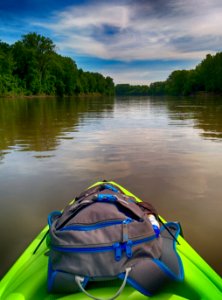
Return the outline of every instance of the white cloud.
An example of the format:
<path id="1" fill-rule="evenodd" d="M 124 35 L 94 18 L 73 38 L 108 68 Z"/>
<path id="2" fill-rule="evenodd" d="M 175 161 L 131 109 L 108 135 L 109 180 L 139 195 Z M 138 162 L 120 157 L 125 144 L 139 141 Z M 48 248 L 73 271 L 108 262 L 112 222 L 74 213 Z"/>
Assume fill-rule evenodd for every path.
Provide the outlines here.
<path id="1" fill-rule="evenodd" d="M 99 3 L 97 6 L 95 3 L 93 5 L 89 5 L 85 6 L 85 5 L 78 7 L 71 7 L 66 11 L 59 13 L 59 17 L 62 21 L 62 29 L 68 28 L 75 26 L 79 28 L 87 28 L 90 26 L 99 26 L 102 24 L 109 24 L 113 26 L 117 26 L 123 28 L 127 25 L 129 17 L 128 18 L 129 11 L 129 7 L 122 5 L 103 4 Z"/>
<path id="2" fill-rule="evenodd" d="M 148 84 L 152 82 L 166 79 L 173 70 L 177 69 L 192 68 L 200 61 L 209 53 L 213 54 L 221 50 L 222 40 L 222 2 L 218 0 L 209 1 L 205 0 L 174 0 L 136 1 L 124 0 L 118 3 L 114 1 L 91 1 L 80 5 L 67 7 L 62 11 L 57 11 L 45 21 L 32 22 L 32 26 L 44 28 L 50 35 L 61 53 L 68 54 L 78 61 L 78 57 L 87 57 L 111 60 L 124 61 L 125 65 L 98 64 L 91 69 L 113 78 L 116 83 Z M 151 69 L 148 64 L 143 66 L 131 67 L 130 62 L 150 60 L 177 60 L 182 63 L 178 67 L 174 65 L 157 69 Z M 180 61 L 186 61 L 190 63 L 184 64 Z M 82 64 L 83 69 L 89 66 Z"/>
<path id="3" fill-rule="evenodd" d="M 222 3 L 216 0 L 212 1 L 198 1 L 190 0 L 185 2 L 180 0 L 169 1 L 166 15 L 160 13 L 162 8 L 159 7 L 160 12 L 153 12 L 151 8 L 147 6 L 143 15 L 139 4 L 130 5 L 129 3 L 123 4 L 94 2 L 90 4 L 70 7 L 61 12 L 55 13 L 53 17 L 44 23 L 37 23 L 33 24 L 52 30 L 53 34 L 60 37 L 60 41 L 56 42 L 61 50 L 70 49 L 76 54 L 82 54 L 94 56 L 107 59 L 118 59 L 128 61 L 139 59 L 182 59 L 201 58 L 207 53 L 216 51 L 221 42 L 222 34 L 221 32 L 222 22 L 221 14 L 222 10 Z M 189 51 L 185 51 L 177 45 L 177 41 L 185 39 L 189 44 L 189 38 L 192 43 L 189 48 Z M 199 50 L 197 45 L 193 45 L 196 38 L 198 42 L 203 39 L 202 46 Z M 217 42 L 210 46 L 208 36 L 214 37 Z M 110 34 L 109 30 L 114 34 Z"/>

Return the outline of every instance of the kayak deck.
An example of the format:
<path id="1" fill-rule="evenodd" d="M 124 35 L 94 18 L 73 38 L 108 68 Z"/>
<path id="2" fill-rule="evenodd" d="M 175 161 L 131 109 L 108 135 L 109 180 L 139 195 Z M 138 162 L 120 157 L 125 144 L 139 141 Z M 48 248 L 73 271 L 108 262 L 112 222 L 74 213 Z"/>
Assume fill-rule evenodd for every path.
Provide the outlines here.
<path id="1" fill-rule="evenodd" d="M 43 299 L 50 300 L 54 299 L 67 300 L 90 299 L 82 293 L 77 293 L 68 295 L 60 294 L 49 294 L 47 291 L 47 278 L 48 250 L 45 237 L 48 230 L 48 226 L 46 226 L 20 257 L 14 265 L 0 282 L 0 299 L 5 300 L 23 300 L 27 299 L 36 300 Z M 139 300 L 152 298 L 153 299 L 170 299 L 174 300 L 191 299 L 222 299 L 222 279 L 199 255 L 180 235 L 178 239 L 179 243 L 176 246 L 183 263 L 185 277 L 183 282 L 171 282 L 163 288 L 156 294 L 151 297 L 144 296 L 130 286 L 128 284 L 117 299 Z M 119 288 L 121 282 L 117 280 L 105 282 L 91 282 L 87 288 L 94 297 L 108 298 L 113 296 Z M 109 182 L 119 187 L 128 195 L 135 196 L 114 182 Z M 96 183 L 100 184 L 101 182 Z"/>

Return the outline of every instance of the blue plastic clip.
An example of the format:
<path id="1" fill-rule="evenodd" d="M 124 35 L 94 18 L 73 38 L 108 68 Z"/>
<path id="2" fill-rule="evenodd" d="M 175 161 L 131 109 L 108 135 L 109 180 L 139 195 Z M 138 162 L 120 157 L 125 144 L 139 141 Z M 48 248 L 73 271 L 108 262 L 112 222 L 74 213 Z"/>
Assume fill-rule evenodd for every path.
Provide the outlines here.
<path id="1" fill-rule="evenodd" d="M 156 225 L 152 225 L 154 231 L 157 238 L 158 238 L 160 234 L 160 230 L 158 226 Z"/>
<path id="2" fill-rule="evenodd" d="M 116 261 L 120 261 L 120 260 L 122 256 L 122 251 L 121 246 L 119 242 L 117 242 L 113 245 L 115 252 L 115 259 Z"/>
<path id="3" fill-rule="evenodd" d="M 133 254 L 132 251 L 132 244 L 133 244 L 131 240 L 128 240 L 125 245 L 126 254 L 128 258 L 131 258 Z"/>
<path id="4" fill-rule="evenodd" d="M 129 217 L 127 218 L 123 221 L 123 224 L 128 224 L 134 221 L 133 220 L 133 219 Z"/>

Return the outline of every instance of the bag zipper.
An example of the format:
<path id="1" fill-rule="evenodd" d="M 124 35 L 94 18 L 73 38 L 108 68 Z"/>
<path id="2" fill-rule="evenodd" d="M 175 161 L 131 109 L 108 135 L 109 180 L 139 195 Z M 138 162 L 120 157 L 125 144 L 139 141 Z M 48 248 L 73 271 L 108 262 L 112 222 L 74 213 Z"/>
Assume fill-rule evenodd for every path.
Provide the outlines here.
<path id="1" fill-rule="evenodd" d="M 92 224 L 82 225 L 79 224 L 67 226 L 60 229 L 60 231 L 67 231 L 71 230 L 78 231 L 89 231 L 99 229 L 106 227 L 115 225 L 128 224 L 134 221 L 134 220 L 130 218 L 126 218 L 128 219 L 111 220 L 100 222 Z"/>
<path id="2" fill-rule="evenodd" d="M 151 241 L 157 238 L 156 237 L 155 233 L 154 235 L 140 239 L 136 240 L 127 240 L 129 241 L 123 243 L 119 242 L 113 243 L 115 244 L 105 246 L 87 247 L 77 247 L 79 246 L 71 247 L 67 247 L 55 246 L 51 245 L 51 248 L 56 251 L 60 252 L 77 253 L 81 252 L 84 253 L 97 253 L 101 252 L 114 251 L 115 255 L 115 260 L 118 261 L 122 258 L 122 252 L 125 251 L 128 258 L 131 258 L 133 254 L 132 248 L 135 246 Z"/>

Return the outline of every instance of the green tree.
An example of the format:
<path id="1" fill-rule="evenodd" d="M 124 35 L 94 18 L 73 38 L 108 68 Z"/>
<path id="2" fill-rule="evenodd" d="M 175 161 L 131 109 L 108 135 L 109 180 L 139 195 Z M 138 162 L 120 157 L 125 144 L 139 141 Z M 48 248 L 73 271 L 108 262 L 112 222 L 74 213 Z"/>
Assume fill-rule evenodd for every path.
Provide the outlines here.
<path id="1" fill-rule="evenodd" d="M 139 85 L 121 84 L 117 84 L 115 89 L 116 95 L 125 96 L 144 96 L 149 94 L 149 87 L 146 85 Z"/>
<path id="2" fill-rule="evenodd" d="M 105 92 L 106 94 L 111 96 L 114 95 L 115 91 L 114 83 L 112 78 L 108 76 L 105 78 L 106 83 L 105 86 Z"/>
<path id="3" fill-rule="evenodd" d="M 103 76 L 102 74 L 82 71 L 84 70 L 78 70 L 75 61 L 68 57 L 63 57 L 55 52 L 55 46 L 52 40 L 34 32 L 25 35 L 18 41 L 11 46 L 0 41 L 0 95 L 1 95 L 11 92 L 16 94 L 22 92 L 29 95 L 37 94 L 60 95 L 68 95 L 96 93 L 112 95 L 114 92 L 114 84 L 112 78 Z"/>
<path id="4" fill-rule="evenodd" d="M 184 95 L 185 93 L 185 87 L 188 77 L 188 71 L 184 70 L 178 70 L 171 73 L 166 82 L 166 93 L 172 95 Z"/>
<path id="5" fill-rule="evenodd" d="M 37 65 L 36 65 L 40 78 L 39 77 L 40 82 L 40 86 L 42 84 L 42 80 L 43 80 L 46 73 L 46 71 L 51 59 L 51 55 L 54 53 L 55 47 L 54 43 L 51 39 L 40 35 L 36 33 L 30 33 L 28 34 L 23 36 L 22 42 L 25 48 L 28 49 L 32 50 L 35 60 L 36 58 Z"/>
<path id="6" fill-rule="evenodd" d="M 13 59 L 12 50 L 11 46 L 6 43 L 0 41 L 0 95 L 4 95 L 12 93 L 18 93 L 20 92 L 19 83 L 19 79 L 13 75 L 14 67 L 15 64 Z"/>
<path id="7" fill-rule="evenodd" d="M 29 92 L 33 94 L 37 94 L 43 92 L 42 84 L 46 77 L 47 73 L 47 68 L 50 62 L 55 46 L 50 39 L 40 35 L 36 33 L 30 33 L 23 36 L 22 40 L 17 42 L 13 45 L 13 49 L 14 59 L 16 63 L 15 70 L 15 74 L 19 76 L 24 82 L 25 87 Z"/>
<path id="8" fill-rule="evenodd" d="M 165 93 L 166 83 L 164 82 L 153 82 L 155 83 L 151 83 L 149 87 L 149 91 L 148 89 L 150 95 L 164 95 Z"/>
<path id="9" fill-rule="evenodd" d="M 14 65 L 13 59 L 11 51 L 11 46 L 6 43 L 0 41 L 0 74 L 12 74 L 13 69 Z"/>
<path id="10" fill-rule="evenodd" d="M 209 92 L 222 92 L 222 51 L 214 56 L 208 54 L 206 57 L 196 68 L 195 70 L 197 75 L 197 79 L 199 84 L 204 91 Z"/>

